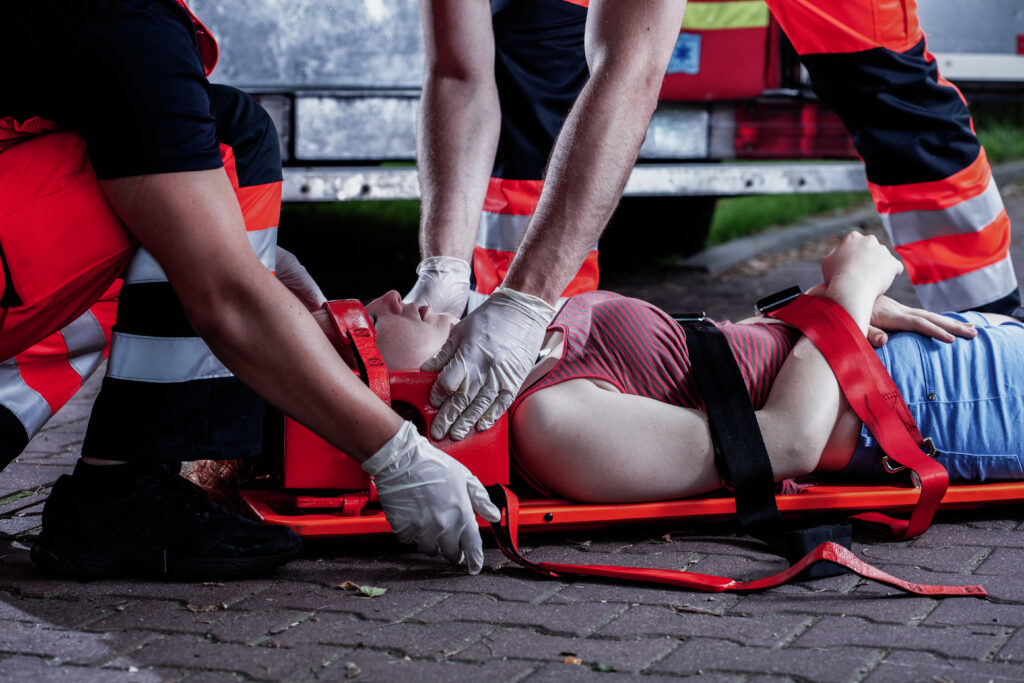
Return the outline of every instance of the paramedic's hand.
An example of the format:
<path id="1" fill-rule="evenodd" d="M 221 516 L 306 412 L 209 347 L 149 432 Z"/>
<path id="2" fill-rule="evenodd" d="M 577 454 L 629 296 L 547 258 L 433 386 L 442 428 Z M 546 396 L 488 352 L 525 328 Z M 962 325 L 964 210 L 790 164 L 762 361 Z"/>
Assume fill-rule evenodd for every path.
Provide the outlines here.
<path id="1" fill-rule="evenodd" d="M 305 306 L 311 312 L 318 311 L 327 300 L 320 288 L 306 269 L 299 261 L 295 255 L 281 247 L 277 247 L 275 273 L 277 279 L 289 289 Z"/>
<path id="2" fill-rule="evenodd" d="M 441 371 L 431 391 L 430 403 L 440 409 L 431 426 L 431 436 L 438 440 L 450 431 L 452 439 L 458 440 L 466 436 L 474 426 L 481 431 L 491 427 L 509 407 L 534 363 L 549 323 L 556 310 L 540 298 L 500 286 L 484 303 L 456 325 L 441 350 L 420 368 L 426 371 Z"/>
<path id="3" fill-rule="evenodd" d="M 884 345 L 888 339 L 887 331 L 912 331 L 951 344 L 956 337 L 969 338 L 976 336 L 977 331 L 973 325 L 960 322 L 946 316 L 921 309 L 908 307 L 882 294 L 875 302 L 867 335 L 869 342 L 876 347 Z"/>
<path id="4" fill-rule="evenodd" d="M 417 267 L 418 280 L 403 300 L 406 303 L 416 303 L 426 305 L 433 311 L 447 313 L 461 318 L 469 296 L 470 286 L 470 264 L 459 258 L 441 256 L 424 258 Z"/>
<path id="5" fill-rule="evenodd" d="M 483 548 L 474 512 L 490 522 L 500 521 L 500 512 L 492 503 L 480 482 L 465 466 L 431 445 L 416 430 L 411 422 L 406 421 L 393 438 L 361 466 L 374 479 L 380 502 L 389 523 L 400 541 L 404 543 L 415 543 L 421 551 L 431 554 L 440 551 L 453 565 L 465 561 L 470 574 L 479 574 L 483 563 Z"/>
<path id="6" fill-rule="evenodd" d="M 847 234 L 836 248 L 823 259 L 821 268 L 827 290 L 833 298 L 840 289 L 847 295 L 855 296 L 866 304 L 872 302 L 888 290 L 896 276 L 903 272 L 903 264 L 883 245 L 872 235 L 867 235 L 854 231 Z"/>

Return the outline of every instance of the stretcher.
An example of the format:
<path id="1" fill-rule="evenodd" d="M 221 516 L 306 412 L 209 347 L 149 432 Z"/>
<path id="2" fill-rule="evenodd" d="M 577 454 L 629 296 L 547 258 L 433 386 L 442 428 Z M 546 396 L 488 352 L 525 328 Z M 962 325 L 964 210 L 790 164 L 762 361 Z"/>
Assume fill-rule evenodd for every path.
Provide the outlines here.
<path id="1" fill-rule="evenodd" d="M 508 489 L 510 457 L 507 420 L 504 415 L 492 428 L 459 441 L 431 439 L 428 427 L 438 411 L 427 400 L 436 374 L 416 371 L 389 372 L 374 341 L 375 332 L 359 302 L 342 300 L 325 304 L 342 338 L 349 340 L 356 353 L 360 377 L 384 400 L 425 434 L 432 444 L 466 465 L 492 492 L 492 499 L 508 494 L 511 499 L 499 531 L 499 545 L 516 561 L 530 566 L 515 550 L 515 531 L 549 531 L 605 527 L 618 524 L 700 522 L 736 519 L 737 505 L 733 493 L 725 489 L 697 497 L 668 501 L 616 504 L 587 504 L 543 497 L 527 490 L 514 494 Z M 325 539 L 390 533 L 390 526 L 376 501 L 372 483 L 354 460 L 330 446 L 292 419 L 286 418 L 277 488 L 242 490 L 241 497 L 251 513 L 266 523 L 286 525 L 306 539 Z M 791 494 L 779 494 L 774 498 L 779 511 L 788 518 L 865 513 L 914 513 L 922 496 L 922 488 L 909 483 L 889 486 L 874 485 L 818 484 Z M 1024 482 L 950 485 L 936 502 L 936 509 L 963 509 L 1024 501 Z M 981 587 L 925 587 L 875 576 L 878 571 L 862 563 L 838 545 L 812 559 L 832 560 L 864 575 L 922 594 L 985 595 Z M 754 582 L 722 588 L 712 581 L 696 586 L 704 590 L 755 590 L 769 586 Z M 780 584 L 802 570 L 796 566 L 778 575 Z M 597 576 L 615 576 L 615 572 L 576 571 Z M 540 569 L 543 574 L 559 575 L 559 569 Z M 945 594 L 931 589 L 962 589 Z M 656 575 L 640 580 L 659 581 Z M 686 585 L 677 580 L 664 582 Z"/>

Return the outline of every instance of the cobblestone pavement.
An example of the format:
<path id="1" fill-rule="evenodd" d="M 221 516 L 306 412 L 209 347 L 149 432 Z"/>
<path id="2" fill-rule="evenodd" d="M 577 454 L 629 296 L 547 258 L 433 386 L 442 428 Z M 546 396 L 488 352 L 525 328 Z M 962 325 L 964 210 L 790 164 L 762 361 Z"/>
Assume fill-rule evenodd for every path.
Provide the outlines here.
<path id="1" fill-rule="evenodd" d="M 218 583 L 167 583 L 151 581 L 76 582 L 47 576 L 33 568 L 27 550 L 38 530 L 42 504 L 51 484 L 74 464 L 97 383 L 95 377 L 0 476 L 0 679 L 92 681 L 349 679 L 354 680 L 554 681 L 648 679 L 699 676 L 708 681 L 991 681 L 1024 679 L 1024 518 L 1019 506 L 941 514 L 928 532 L 909 542 L 856 541 L 856 554 L 901 577 L 925 583 L 983 583 L 991 597 L 938 600 L 911 596 L 847 575 L 742 596 L 584 581 L 564 582 L 536 578 L 510 566 L 490 543 L 484 574 L 470 578 L 429 557 L 406 552 L 388 539 L 314 544 L 296 561 L 266 578 Z M 529 557 L 552 561 L 633 564 L 754 578 L 780 569 L 780 563 L 751 542 L 732 538 L 730 526 L 681 528 L 677 525 L 528 536 L 524 542 Z M 794 281 L 808 287 L 816 281 L 821 246 L 760 260 L 719 278 L 665 269 L 654 286 L 650 272 L 614 283 L 620 290 L 645 296 L 674 311 L 705 308 L 721 317 L 745 317 L 751 300 Z M 1017 226 L 1024 226 L 1024 195 L 1019 188 L 1006 197 Z M 374 599 L 339 587 L 345 581 L 388 589 Z M 1016 235 L 1017 263 L 1024 263 L 1024 235 Z"/>

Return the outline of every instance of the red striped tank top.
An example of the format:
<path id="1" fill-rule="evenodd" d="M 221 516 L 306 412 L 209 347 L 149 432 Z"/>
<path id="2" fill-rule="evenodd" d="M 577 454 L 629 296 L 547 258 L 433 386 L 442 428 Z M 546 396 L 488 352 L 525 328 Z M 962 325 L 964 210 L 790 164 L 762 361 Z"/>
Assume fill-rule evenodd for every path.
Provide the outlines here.
<path id="1" fill-rule="evenodd" d="M 624 393 L 647 397 L 669 404 L 704 410 L 704 404 L 691 376 L 689 359 L 682 329 L 669 315 L 647 302 L 603 291 L 596 291 L 575 296 L 568 300 L 548 329 L 561 329 L 565 335 L 565 345 L 562 358 L 554 369 L 517 398 L 513 411 L 525 397 L 540 389 L 573 379 L 585 378 L 605 380 Z M 796 329 L 773 323 L 735 324 L 726 322 L 717 324 L 730 344 L 755 408 L 763 407 L 778 371 L 801 334 Z"/>

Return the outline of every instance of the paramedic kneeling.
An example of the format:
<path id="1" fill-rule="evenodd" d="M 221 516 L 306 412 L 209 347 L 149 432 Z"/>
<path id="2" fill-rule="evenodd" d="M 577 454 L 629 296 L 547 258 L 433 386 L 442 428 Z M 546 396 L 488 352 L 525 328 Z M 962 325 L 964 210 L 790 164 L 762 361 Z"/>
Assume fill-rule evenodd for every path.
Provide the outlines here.
<path id="1" fill-rule="evenodd" d="M 376 481 L 382 507 L 399 538 L 479 572 L 483 552 L 474 512 L 494 520 L 498 514 L 469 470 L 431 446 L 355 377 L 324 334 L 328 320 L 317 309 L 324 297 L 293 256 L 276 248 L 281 176 L 277 136 L 267 116 L 247 94 L 206 81 L 218 54 L 212 37 L 180 1 L 170 0 L 12 0 L 0 25 L 0 60 L 11 67 L 0 95 L 0 416 L 0 466 L 7 465 L 109 352 L 108 367 L 75 472 L 58 480 L 44 508 L 42 531 L 31 556 L 38 564 L 86 578 L 133 574 L 195 578 L 239 575 L 273 568 L 296 556 L 302 545 L 293 531 L 254 523 L 214 504 L 178 474 L 182 460 L 248 457 L 259 453 L 264 398 L 361 462 Z"/>

